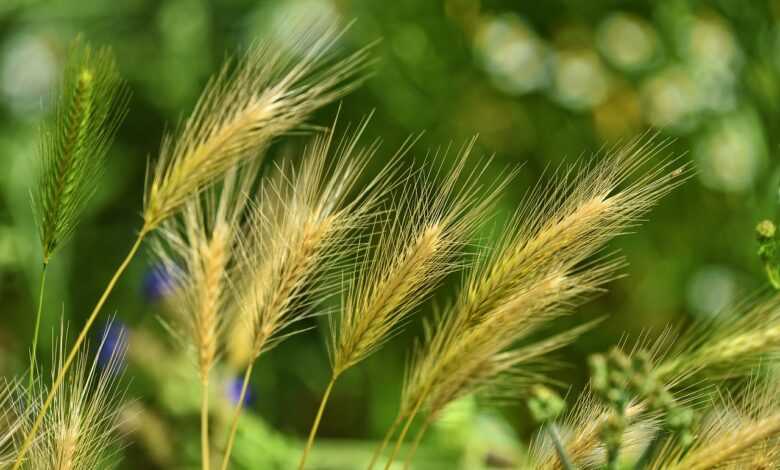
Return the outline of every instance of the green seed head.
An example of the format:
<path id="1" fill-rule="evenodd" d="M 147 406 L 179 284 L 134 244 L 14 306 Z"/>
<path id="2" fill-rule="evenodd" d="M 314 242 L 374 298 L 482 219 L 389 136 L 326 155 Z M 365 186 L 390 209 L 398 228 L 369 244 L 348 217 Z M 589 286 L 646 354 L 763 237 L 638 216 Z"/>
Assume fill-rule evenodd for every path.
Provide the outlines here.
<path id="1" fill-rule="evenodd" d="M 531 398 L 528 401 L 528 406 L 534 420 L 540 423 L 545 423 L 554 420 L 563 413 L 566 407 L 565 401 L 554 391 L 542 385 L 533 386 Z"/>

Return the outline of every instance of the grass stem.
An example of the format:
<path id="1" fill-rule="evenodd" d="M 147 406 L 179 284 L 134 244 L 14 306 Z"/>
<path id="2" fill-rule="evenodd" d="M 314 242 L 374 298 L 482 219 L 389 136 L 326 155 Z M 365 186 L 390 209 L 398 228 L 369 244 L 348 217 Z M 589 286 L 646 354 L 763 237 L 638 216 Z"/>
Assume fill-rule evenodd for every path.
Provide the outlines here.
<path id="1" fill-rule="evenodd" d="M 231 422 L 231 425 L 228 440 L 226 444 L 225 451 L 221 467 L 221 470 L 227 470 L 233 448 L 239 420 L 243 407 L 248 387 L 249 382 L 255 361 L 251 361 L 247 367 L 244 374 L 241 390 Z"/>
<path id="2" fill-rule="evenodd" d="M 335 374 L 331 379 L 322 397 L 320 405 L 314 422 L 312 425 L 308 438 L 306 446 L 303 452 L 299 466 L 299 470 L 303 470 L 307 459 L 314 442 L 319 425 L 325 408 L 333 387 L 336 381 L 337 377 Z"/>
<path id="3" fill-rule="evenodd" d="M 667 435 L 664 431 L 657 431 L 654 435 L 652 439 L 647 445 L 634 466 L 634 470 L 642 470 L 648 466 L 659 447 L 661 443 Z"/>
<path id="4" fill-rule="evenodd" d="M 574 470 L 575 468 L 570 459 L 558 433 L 557 426 L 551 422 L 544 427 L 555 448 L 563 470 Z"/>
<path id="5" fill-rule="evenodd" d="M 403 428 L 397 440 L 393 450 L 385 466 L 385 470 L 389 470 L 392 464 L 395 459 L 407 433 L 414 419 L 422 406 L 424 401 L 425 393 L 418 401 L 409 415 Z"/>
<path id="6" fill-rule="evenodd" d="M 398 427 L 401 423 L 404 417 L 401 413 L 399 413 L 390 427 L 387 431 L 383 440 L 381 444 L 376 449 L 373 455 L 371 460 L 368 465 L 367 470 L 372 470 L 377 461 L 379 457 L 384 451 L 393 435 Z"/>
<path id="7" fill-rule="evenodd" d="M 201 404 L 201 442 L 202 464 L 202 470 L 210 470 L 210 457 L 209 434 L 209 381 L 207 375 L 202 381 Z"/>
<path id="8" fill-rule="evenodd" d="M 404 468 L 405 470 L 409 470 L 415 454 L 418 447 L 423 437 L 433 420 L 430 415 L 428 416 L 419 430 L 418 430 L 411 448 L 408 453 L 405 461 Z"/>
<path id="9" fill-rule="evenodd" d="M 48 394 L 41 407 L 33 424 L 25 437 L 15 460 L 12 470 L 18 470 L 24 461 L 25 456 L 29 450 L 52 402 L 63 383 L 64 379 L 77 355 L 99 313 L 116 284 L 137 252 L 149 231 L 146 226 L 139 232 L 136 240 L 125 258 L 115 272 L 105 289 L 80 332 L 75 342 L 53 382 Z"/>
<path id="10" fill-rule="evenodd" d="M 40 280 L 38 304 L 33 338 L 31 346 L 31 354 L 28 385 L 28 393 L 31 393 L 33 385 L 36 362 L 40 324 L 42 313 L 42 309 L 44 294 L 46 277 L 48 262 L 44 260 Z"/>

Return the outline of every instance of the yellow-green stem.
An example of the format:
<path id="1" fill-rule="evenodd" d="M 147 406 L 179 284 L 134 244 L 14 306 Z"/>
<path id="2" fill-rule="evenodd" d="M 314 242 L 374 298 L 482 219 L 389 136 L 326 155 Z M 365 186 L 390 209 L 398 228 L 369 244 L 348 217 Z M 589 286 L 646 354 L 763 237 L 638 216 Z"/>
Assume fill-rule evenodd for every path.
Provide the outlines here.
<path id="1" fill-rule="evenodd" d="M 320 405 L 317 414 L 310 430 L 306 446 L 304 449 L 299 465 L 299 470 L 303 470 L 307 459 L 314 442 L 319 425 L 326 405 L 337 378 L 335 374 L 331 379 L 322 397 Z"/>
<path id="2" fill-rule="evenodd" d="M 380 446 L 378 446 L 373 455 L 371 460 L 368 465 L 367 470 L 372 470 L 377 461 L 379 457 L 384 451 L 393 435 L 403 419 L 404 416 L 400 413 L 396 416 L 395 420 L 386 433 L 384 438 Z"/>
<path id="3" fill-rule="evenodd" d="M 11 470 L 19 470 L 38 430 L 42 423 L 47 411 L 60 387 L 75 358 L 86 338 L 101 309 L 121 276 L 140 247 L 149 229 L 145 226 L 139 233 L 137 238 L 127 255 L 115 272 L 98 301 L 80 332 L 74 344 L 56 376 L 46 398 L 43 403 L 33 424 L 25 437 L 14 464 Z"/>
<path id="4" fill-rule="evenodd" d="M 411 448 L 408 453 L 405 461 L 404 468 L 405 470 L 409 470 L 415 454 L 418 447 L 425 433 L 432 422 L 433 421 L 432 416 L 429 415 L 425 420 L 423 424 L 417 433 Z"/>
<path id="5" fill-rule="evenodd" d="M 38 304 L 33 338 L 31 348 L 31 355 L 29 372 L 28 393 L 32 393 L 32 389 L 34 380 L 34 373 L 36 365 L 36 361 L 40 324 L 41 319 L 47 269 L 48 262 L 44 260 L 40 280 Z"/>
<path id="6" fill-rule="evenodd" d="M 230 430 L 221 467 L 221 470 L 226 470 L 228 468 L 239 420 L 243 407 L 249 381 L 254 364 L 253 360 L 247 367 L 244 374 L 241 391 L 239 397 L 231 422 Z"/>
<path id="7" fill-rule="evenodd" d="M 424 393 L 420 399 L 417 402 L 409 415 L 403 428 L 397 440 L 393 450 L 385 466 L 385 470 L 389 470 L 392 464 L 396 457 L 406 435 L 411 425 L 425 400 L 424 398 L 425 394 Z"/>
<path id="8" fill-rule="evenodd" d="M 208 375 L 202 380 L 201 413 L 201 439 L 202 461 L 202 470 L 210 470 L 210 458 L 209 435 L 209 384 Z"/>

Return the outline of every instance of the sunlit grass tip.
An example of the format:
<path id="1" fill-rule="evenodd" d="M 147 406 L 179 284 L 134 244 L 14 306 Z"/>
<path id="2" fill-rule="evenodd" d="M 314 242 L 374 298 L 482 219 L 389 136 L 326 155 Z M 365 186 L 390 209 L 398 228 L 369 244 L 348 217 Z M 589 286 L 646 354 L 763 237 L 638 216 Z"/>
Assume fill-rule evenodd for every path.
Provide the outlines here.
<path id="1" fill-rule="evenodd" d="M 310 21 L 297 21 L 292 28 L 296 41 L 310 46 L 297 56 L 289 51 L 281 50 L 268 41 L 256 43 L 240 60 L 227 62 L 221 71 L 210 80 L 191 114 L 175 133 L 164 138 L 157 162 L 149 170 L 144 206 L 145 228 L 152 229 L 174 212 L 191 197 L 206 188 L 228 169 L 259 156 L 273 139 L 296 128 L 316 109 L 346 94 L 362 81 L 370 61 L 367 47 L 340 59 L 335 58 L 334 47 L 344 31 L 331 27 L 322 30 Z"/>

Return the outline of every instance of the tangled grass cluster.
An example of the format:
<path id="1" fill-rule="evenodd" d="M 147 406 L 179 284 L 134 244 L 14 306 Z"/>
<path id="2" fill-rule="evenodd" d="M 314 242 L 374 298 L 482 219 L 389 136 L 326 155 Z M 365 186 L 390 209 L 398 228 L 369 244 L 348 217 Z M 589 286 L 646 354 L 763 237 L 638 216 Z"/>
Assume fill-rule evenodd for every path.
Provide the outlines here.
<path id="1" fill-rule="evenodd" d="M 320 310 L 325 298 L 340 297 L 339 308 L 329 313 L 331 376 L 301 455 L 299 469 L 305 468 L 332 389 L 342 374 L 385 345 L 450 273 L 463 272 L 463 282 L 456 296 L 425 323 L 425 334 L 413 345 L 395 421 L 365 467 L 413 466 L 415 449 L 448 405 L 467 395 L 526 400 L 540 428 L 526 455 L 511 463 L 516 467 L 542 469 L 617 468 L 778 468 L 780 415 L 774 386 L 759 373 L 780 346 L 780 297 L 771 297 L 681 332 L 669 332 L 654 344 L 640 341 L 591 358 L 592 384 L 568 411 L 548 380 L 549 354 L 575 340 L 596 323 L 550 334 L 549 325 L 601 291 L 619 274 L 623 260 L 601 252 L 608 241 L 632 229 L 661 198 L 687 179 L 688 166 L 664 155 L 668 142 L 648 136 L 556 170 L 530 190 L 496 244 L 473 249 L 475 236 L 515 172 L 486 184 L 483 172 L 490 162 L 471 157 L 473 141 L 463 146 L 451 165 L 439 154 L 418 167 L 408 168 L 401 163 L 414 142 L 406 142 L 377 175 L 362 185 L 365 167 L 378 151 L 377 144 L 361 145 L 368 119 L 340 138 L 335 128 L 317 130 L 302 155 L 261 175 L 261 164 L 271 141 L 302 126 L 313 111 L 351 91 L 364 77 L 371 60 L 368 48 L 339 58 L 331 50 L 340 33 L 334 29 L 319 37 L 300 37 L 310 48 L 294 59 L 268 45 L 258 44 L 240 60 L 230 62 L 210 81 L 189 118 L 163 141 L 158 159 L 149 167 L 141 224 L 135 241 L 71 345 L 62 332 L 49 382 L 36 363 L 39 304 L 28 379 L 7 379 L 0 391 L 0 464 L 13 469 L 84 470 L 109 467 L 108 444 L 117 437 L 122 389 L 116 385 L 117 361 L 100 368 L 84 354 L 86 339 L 114 286 L 145 240 L 175 282 L 169 330 L 193 356 L 192 373 L 201 383 L 201 467 L 228 469 L 251 373 L 264 353 L 300 330 L 296 325 Z M 40 295 L 43 300 L 46 268 L 75 229 L 129 100 L 110 51 L 74 43 L 51 120 L 42 127 L 40 153 L 43 171 L 34 198 L 43 255 Z M 225 437 L 210 432 L 209 384 L 213 369 L 229 348 L 227 330 L 247 331 L 240 397 Z M 745 386 L 740 393 L 722 385 L 725 377 Z"/>

